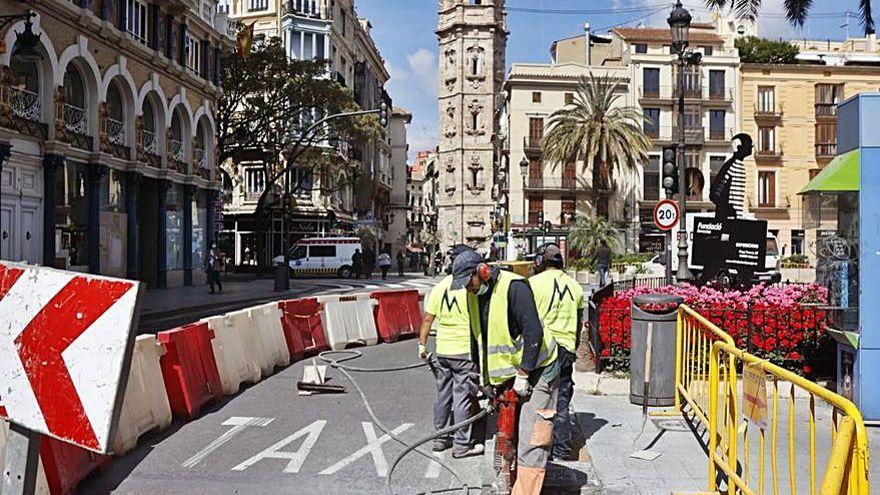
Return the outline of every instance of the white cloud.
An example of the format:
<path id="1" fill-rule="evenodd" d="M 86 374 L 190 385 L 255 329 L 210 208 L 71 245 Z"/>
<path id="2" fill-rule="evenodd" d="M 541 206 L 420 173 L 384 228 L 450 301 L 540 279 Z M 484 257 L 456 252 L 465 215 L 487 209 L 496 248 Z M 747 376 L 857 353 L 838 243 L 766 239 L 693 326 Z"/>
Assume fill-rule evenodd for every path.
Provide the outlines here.
<path id="1" fill-rule="evenodd" d="M 406 55 L 410 68 L 418 80 L 436 96 L 438 87 L 439 71 L 437 57 L 433 52 L 421 47 L 416 52 Z"/>
<path id="2" fill-rule="evenodd" d="M 418 151 L 435 149 L 437 142 L 438 131 L 437 102 L 439 74 L 437 54 L 428 48 L 419 48 L 405 55 L 406 67 L 388 64 L 387 68 L 391 77 L 388 87 L 395 104 L 411 111 L 414 119 L 408 129 L 408 142 L 410 146 L 410 159 L 413 159 Z"/>

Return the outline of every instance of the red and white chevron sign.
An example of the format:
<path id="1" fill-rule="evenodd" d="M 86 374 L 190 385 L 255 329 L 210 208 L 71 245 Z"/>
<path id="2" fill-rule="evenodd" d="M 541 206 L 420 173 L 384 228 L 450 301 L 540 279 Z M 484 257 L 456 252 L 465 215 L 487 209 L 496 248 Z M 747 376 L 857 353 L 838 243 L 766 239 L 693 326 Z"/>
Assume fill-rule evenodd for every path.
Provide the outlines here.
<path id="1" fill-rule="evenodd" d="M 138 282 L 82 274 L 32 266 L 0 262 L 0 412 L 11 421 L 32 430 L 99 453 L 108 453 L 113 429 L 120 409 L 134 339 L 133 324 L 140 287 Z"/>

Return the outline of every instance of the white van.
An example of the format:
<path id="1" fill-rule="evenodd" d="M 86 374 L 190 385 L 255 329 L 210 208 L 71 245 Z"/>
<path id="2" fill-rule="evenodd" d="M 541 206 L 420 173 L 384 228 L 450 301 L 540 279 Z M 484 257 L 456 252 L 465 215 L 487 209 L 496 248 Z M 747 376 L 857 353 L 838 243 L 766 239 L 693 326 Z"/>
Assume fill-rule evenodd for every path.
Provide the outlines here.
<path id="1" fill-rule="evenodd" d="M 352 257 L 356 249 L 363 253 L 360 239 L 356 237 L 330 237 L 328 238 L 305 238 L 297 242 L 291 249 L 289 265 L 293 276 L 326 275 L 335 275 L 341 278 L 353 278 Z M 283 256 L 279 256 L 273 259 L 273 265 L 283 265 Z"/>

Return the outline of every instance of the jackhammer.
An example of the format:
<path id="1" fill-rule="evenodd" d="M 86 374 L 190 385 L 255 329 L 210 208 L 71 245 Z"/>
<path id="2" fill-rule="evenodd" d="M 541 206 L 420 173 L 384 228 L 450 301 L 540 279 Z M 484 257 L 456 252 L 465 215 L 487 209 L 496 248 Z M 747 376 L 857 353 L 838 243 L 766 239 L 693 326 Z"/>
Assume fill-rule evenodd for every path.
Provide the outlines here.
<path id="1" fill-rule="evenodd" d="M 506 385 L 492 389 L 482 387 L 483 392 L 490 400 L 493 410 L 497 412 L 497 429 L 493 465 L 495 476 L 495 494 L 500 495 L 506 495 L 510 493 L 516 480 L 520 405 L 519 397 L 510 385 Z"/>

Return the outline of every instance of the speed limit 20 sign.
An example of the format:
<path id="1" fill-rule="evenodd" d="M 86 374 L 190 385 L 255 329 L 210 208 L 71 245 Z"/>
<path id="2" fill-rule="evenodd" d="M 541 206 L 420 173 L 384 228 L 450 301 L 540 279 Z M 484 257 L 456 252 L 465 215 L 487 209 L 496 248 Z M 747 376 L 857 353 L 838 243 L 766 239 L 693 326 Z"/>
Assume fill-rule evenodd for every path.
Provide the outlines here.
<path id="1" fill-rule="evenodd" d="M 671 230 L 679 223 L 680 213 L 677 203 L 669 199 L 658 202 L 653 211 L 653 219 L 658 228 L 665 231 Z"/>

